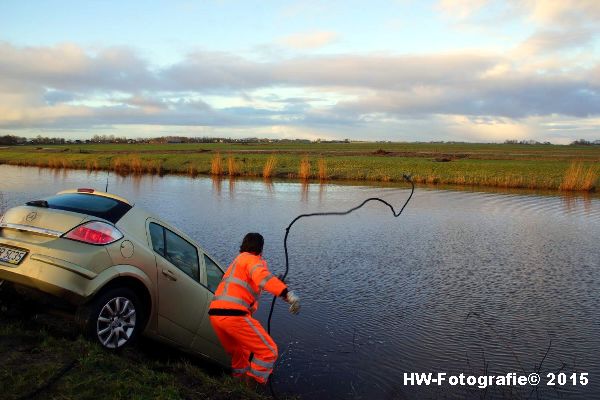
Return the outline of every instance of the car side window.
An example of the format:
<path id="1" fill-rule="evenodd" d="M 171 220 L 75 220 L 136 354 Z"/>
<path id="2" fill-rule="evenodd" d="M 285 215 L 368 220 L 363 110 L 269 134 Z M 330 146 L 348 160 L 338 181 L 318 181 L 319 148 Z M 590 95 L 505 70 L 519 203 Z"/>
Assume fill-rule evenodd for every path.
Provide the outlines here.
<path id="1" fill-rule="evenodd" d="M 196 247 L 191 244 L 184 239 L 169 230 L 165 229 L 165 258 L 174 265 L 197 282 L 199 282 L 199 262 L 198 253 Z"/>
<path id="2" fill-rule="evenodd" d="M 207 286 L 210 291 L 214 293 L 216 291 L 217 287 L 221 281 L 222 277 L 224 273 L 217 265 L 213 260 L 208 257 L 209 256 L 204 255 L 205 265 L 206 265 L 207 281 Z"/>
<path id="3" fill-rule="evenodd" d="M 164 231 L 163 227 L 159 226 L 160 225 L 154 223 L 150 223 L 149 228 L 150 236 L 153 250 L 164 257 L 164 251 L 165 247 L 164 242 Z"/>

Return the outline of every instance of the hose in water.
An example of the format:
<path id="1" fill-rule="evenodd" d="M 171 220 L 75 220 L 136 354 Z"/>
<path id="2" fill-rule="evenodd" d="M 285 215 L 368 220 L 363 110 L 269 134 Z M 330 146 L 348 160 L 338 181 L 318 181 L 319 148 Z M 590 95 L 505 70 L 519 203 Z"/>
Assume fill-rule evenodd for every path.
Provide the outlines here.
<path id="1" fill-rule="evenodd" d="M 349 214 L 361 208 L 368 203 L 372 201 L 376 201 L 384 204 L 391 210 L 394 217 L 399 217 L 411 199 L 413 195 L 415 187 L 410 175 L 405 175 L 402 177 L 411 184 L 411 190 L 410 194 L 398 212 L 394 208 L 391 204 L 381 198 L 375 197 L 369 198 L 365 200 L 359 205 L 346 211 L 338 212 L 322 212 L 303 214 L 299 215 L 291 221 L 291 223 L 287 226 L 284 241 L 285 263 L 285 271 L 280 280 L 285 281 L 289 271 L 289 259 L 287 242 L 290 230 L 295 223 L 299 220 L 306 217 L 329 216 L 341 216 Z M 274 296 L 272 301 L 268 318 L 267 329 L 268 333 L 271 334 L 271 320 L 277 296 Z M 277 398 L 274 393 L 271 384 L 272 380 L 269 378 L 269 386 L 273 397 Z"/>

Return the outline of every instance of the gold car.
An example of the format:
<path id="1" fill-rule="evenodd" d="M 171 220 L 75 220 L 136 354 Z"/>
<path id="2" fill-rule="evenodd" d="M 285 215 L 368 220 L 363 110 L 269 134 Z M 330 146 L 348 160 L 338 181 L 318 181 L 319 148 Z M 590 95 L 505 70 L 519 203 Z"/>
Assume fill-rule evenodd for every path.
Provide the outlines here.
<path id="1" fill-rule="evenodd" d="M 0 282 L 12 286 L 18 291 L 58 299 L 72 307 L 88 334 L 106 348 L 117 349 L 129 344 L 139 333 L 210 358 L 226 366 L 229 361 L 210 325 L 207 309 L 224 270 L 198 245 L 188 236 L 139 207 L 118 196 L 89 189 L 65 190 L 45 199 L 32 201 L 8 210 L 0 221 Z"/>

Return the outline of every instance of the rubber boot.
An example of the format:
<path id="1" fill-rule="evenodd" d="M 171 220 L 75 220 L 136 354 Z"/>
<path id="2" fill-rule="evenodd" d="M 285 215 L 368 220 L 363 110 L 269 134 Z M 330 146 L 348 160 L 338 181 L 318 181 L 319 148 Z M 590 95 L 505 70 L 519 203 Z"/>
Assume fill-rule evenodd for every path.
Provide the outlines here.
<path id="1" fill-rule="evenodd" d="M 261 384 L 258 382 L 252 377 L 248 375 L 244 375 L 243 380 L 245 386 L 254 391 L 255 391 L 260 388 Z"/>

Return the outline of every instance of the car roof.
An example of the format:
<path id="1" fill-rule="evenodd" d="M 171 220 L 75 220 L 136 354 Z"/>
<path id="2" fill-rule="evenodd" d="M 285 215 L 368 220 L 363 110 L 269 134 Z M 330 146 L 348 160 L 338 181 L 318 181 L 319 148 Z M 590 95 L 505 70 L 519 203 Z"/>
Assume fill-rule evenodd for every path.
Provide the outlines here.
<path id="1" fill-rule="evenodd" d="M 133 207 L 134 204 L 128 200 L 120 196 L 110 193 L 100 191 L 92 189 L 82 188 L 75 189 L 69 189 L 58 192 L 57 195 L 63 194 L 76 193 L 82 193 L 100 196 L 114 199 L 127 204 Z"/>

